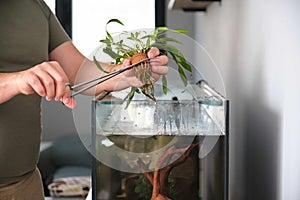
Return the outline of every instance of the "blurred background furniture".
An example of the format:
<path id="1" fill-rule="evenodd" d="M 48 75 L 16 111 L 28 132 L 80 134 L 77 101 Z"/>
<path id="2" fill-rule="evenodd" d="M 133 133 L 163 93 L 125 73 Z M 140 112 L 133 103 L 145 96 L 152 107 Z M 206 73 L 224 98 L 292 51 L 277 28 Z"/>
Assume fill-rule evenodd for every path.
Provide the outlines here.
<path id="1" fill-rule="evenodd" d="M 75 177 L 82 176 L 87 177 L 87 176 L 91 177 L 92 156 L 90 154 L 82 143 L 78 135 L 76 134 L 72 134 L 58 138 L 50 143 L 42 143 L 41 147 L 40 158 L 38 165 L 39 170 L 40 170 L 44 187 L 45 196 L 50 196 L 48 185 L 54 181 L 61 178 Z"/>

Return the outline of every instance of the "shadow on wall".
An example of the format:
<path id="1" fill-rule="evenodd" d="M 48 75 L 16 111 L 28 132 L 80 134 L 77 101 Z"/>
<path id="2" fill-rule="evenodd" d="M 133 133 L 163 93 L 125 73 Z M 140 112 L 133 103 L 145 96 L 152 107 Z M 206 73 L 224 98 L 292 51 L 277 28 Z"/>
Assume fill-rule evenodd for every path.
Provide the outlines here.
<path id="1" fill-rule="evenodd" d="M 280 116 L 273 110 L 269 108 L 272 106 L 264 104 L 264 95 L 265 91 L 262 87 L 262 68 L 260 68 L 256 79 L 259 81 L 254 81 L 253 90 L 259 90 L 251 92 L 251 94 L 257 94 L 249 98 L 245 101 L 245 108 L 244 112 L 245 116 L 244 121 L 245 138 L 244 142 L 245 158 L 245 175 L 246 189 L 245 194 L 247 200 L 279 200 L 279 194 L 278 192 L 280 180 L 279 174 L 280 154 L 280 142 L 281 120 Z"/>
<path id="2" fill-rule="evenodd" d="M 245 125 L 246 130 L 245 149 L 246 155 L 245 163 L 246 169 L 246 195 L 247 199 L 263 200 L 270 199 L 274 200 L 279 199 L 277 191 L 279 187 L 279 157 L 280 143 L 279 139 L 280 129 L 280 119 L 277 115 L 266 107 L 258 103 L 254 105 L 250 103 L 246 110 L 247 115 Z"/>

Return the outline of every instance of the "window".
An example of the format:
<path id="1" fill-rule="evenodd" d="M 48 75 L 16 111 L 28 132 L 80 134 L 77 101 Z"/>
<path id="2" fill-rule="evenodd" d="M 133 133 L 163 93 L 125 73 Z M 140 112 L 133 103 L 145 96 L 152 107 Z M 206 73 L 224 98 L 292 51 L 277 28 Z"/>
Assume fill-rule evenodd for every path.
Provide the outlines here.
<path id="1" fill-rule="evenodd" d="M 53 13 L 55 13 L 55 0 L 44 0 L 47 5 L 49 6 Z"/>
<path id="2" fill-rule="evenodd" d="M 125 27 L 110 25 L 110 31 L 119 30 L 119 31 L 126 30 L 130 31 L 131 30 L 145 28 L 155 28 L 155 0 L 132 0 L 128 1 L 112 0 L 86 0 L 82 1 L 78 0 L 73 0 L 72 3 L 72 38 L 75 45 L 85 56 L 89 56 L 92 51 L 99 45 L 99 40 L 104 38 L 105 34 L 105 25 L 108 20 L 112 18 L 117 18 L 125 24 Z M 55 14 L 55 4 L 56 0 L 45 0 L 45 1 Z M 70 27 L 68 23 L 62 25 Z M 65 7 L 59 10 L 66 11 Z"/>
<path id="3" fill-rule="evenodd" d="M 110 26 L 110 31 L 119 30 L 119 31 L 126 30 L 130 31 L 131 30 L 145 28 L 155 28 L 155 0 L 132 0 L 128 1 L 112 0 L 85 0 L 83 1 L 75 0 L 72 2 L 73 10 L 72 15 L 73 23 L 72 25 L 73 29 L 72 33 L 73 41 L 76 46 L 85 56 L 89 56 L 92 51 L 99 45 L 99 40 L 105 38 L 105 25 L 108 20 L 112 18 L 117 18 L 122 21 L 125 25 L 125 27 L 117 26 Z"/>

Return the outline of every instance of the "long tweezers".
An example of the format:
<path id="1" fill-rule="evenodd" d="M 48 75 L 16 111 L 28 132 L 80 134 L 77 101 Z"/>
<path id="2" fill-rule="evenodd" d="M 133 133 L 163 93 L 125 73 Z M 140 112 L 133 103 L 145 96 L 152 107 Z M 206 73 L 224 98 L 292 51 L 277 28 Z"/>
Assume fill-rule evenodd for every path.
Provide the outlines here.
<path id="1" fill-rule="evenodd" d="M 92 88 L 93 87 L 110 79 L 117 75 L 122 73 L 140 64 L 141 63 L 145 62 L 150 60 L 150 58 L 146 58 L 142 60 L 141 60 L 138 62 L 126 67 L 116 71 L 90 80 L 77 84 L 73 86 L 72 87 L 69 83 L 65 84 L 70 87 L 71 90 L 75 90 L 77 88 L 91 83 L 94 82 L 93 84 L 79 90 L 71 94 L 70 96 L 73 97 L 87 90 Z M 96 81 L 98 82 L 95 82 Z"/>

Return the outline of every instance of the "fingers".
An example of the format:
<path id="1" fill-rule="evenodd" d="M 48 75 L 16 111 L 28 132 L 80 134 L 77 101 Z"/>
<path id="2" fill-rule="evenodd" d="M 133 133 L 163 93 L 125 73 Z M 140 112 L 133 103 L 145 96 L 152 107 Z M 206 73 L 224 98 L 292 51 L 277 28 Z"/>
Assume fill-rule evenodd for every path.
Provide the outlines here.
<path id="1" fill-rule="evenodd" d="M 20 93 L 26 94 L 31 94 L 35 92 L 39 95 L 45 97 L 49 101 L 53 99 L 57 101 L 61 100 L 65 100 L 66 98 L 70 98 L 70 92 L 69 87 L 66 87 L 66 85 L 69 81 L 67 76 L 62 68 L 58 62 L 45 62 L 35 66 L 27 70 L 20 72 L 16 78 L 16 82 L 19 89 Z"/>
<path id="2" fill-rule="evenodd" d="M 35 92 L 41 96 L 45 96 L 46 93 L 42 84 L 40 80 L 35 74 L 30 71 L 24 75 L 21 73 L 17 74 L 20 76 L 17 76 L 16 81 L 18 87 L 20 91 L 20 93 L 27 95 L 31 94 Z M 25 82 L 24 79 L 27 79 L 28 81 L 29 82 Z M 27 78 L 23 78 L 23 76 L 25 77 Z"/>
<path id="3" fill-rule="evenodd" d="M 158 48 L 154 47 L 153 47 L 148 51 L 147 56 L 152 59 L 153 58 L 154 58 L 159 55 L 160 52 Z"/>
<path id="4" fill-rule="evenodd" d="M 130 59 L 124 59 L 123 64 L 124 67 L 128 66 L 132 63 L 130 63 Z"/>
<path id="5" fill-rule="evenodd" d="M 66 87 L 66 83 L 70 82 L 69 81 L 67 76 L 59 64 L 60 63 L 54 62 L 50 62 L 45 64 L 46 65 L 48 64 L 52 66 L 45 66 L 45 68 L 47 72 L 50 76 L 50 78 L 53 78 L 50 81 L 46 79 L 45 80 L 45 88 L 46 86 L 48 96 L 46 97 L 50 98 L 50 101 L 53 97 L 57 101 L 63 96 L 67 95 L 69 96 L 70 95 L 70 91 L 68 89 L 66 92 L 66 88 L 69 89 L 69 87 Z"/>
<path id="6" fill-rule="evenodd" d="M 148 56 L 155 56 L 150 58 L 152 58 L 150 62 L 152 69 L 153 75 L 157 74 L 158 75 L 166 75 L 168 72 L 168 67 L 166 66 L 168 62 L 168 57 L 165 55 L 158 56 L 160 52 L 158 48 L 154 47 L 153 49 L 152 47 L 148 53 Z M 155 77 L 153 78 L 156 80 L 159 78 Z"/>
<path id="7" fill-rule="evenodd" d="M 65 94 L 64 96 L 61 100 L 63 104 L 69 108 L 73 109 L 74 108 L 78 105 L 77 104 L 75 100 L 75 99 L 70 96 L 71 93 L 70 88 L 69 86 L 65 86 Z"/>
<path id="8" fill-rule="evenodd" d="M 64 105 L 71 109 L 74 109 L 77 105 L 77 103 L 74 98 L 68 98 L 66 101 L 66 99 L 63 101 Z"/>
<path id="9" fill-rule="evenodd" d="M 54 81 L 47 71 L 45 71 L 42 67 L 38 67 L 34 70 L 31 70 L 30 72 L 32 77 L 33 78 L 29 79 L 30 83 L 30 85 L 34 90 L 37 93 L 42 95 L 40 96 L 45 96 L 46 98 L 46 100 L 50 101 L 54 95 L 55 94 Z"/>
<path id="10" fill-rule="evenodd" d="M 58 100 L 62 101 L 64 104 L 68 104 L 69 103 L 71 96 L 70 98 L 71 92 L 70 87 L 67 85 L 65 85 L 64 92 L 63 96 Z"/>
<path id="11" fill-rule="evenodd" d="M 167 65 L 168 61 L 168 57 L 165 55 L 163 55 L 159 56 L 160 52 L 158 48 L 154 47 L 152 47 L 147 54 L 148 57 L 151 58 L 150 62 L 152 66 L 162 66 Z"/>
<path id="12" fill-rule="evenodd" d="M 169 71 L 167 66 L 166 66 L 168 62 L 168 57 L 165 55 L 163 55 L 159 56 L 160 52 L 158 48 L 154 47 L 150 49 L 147 54 L 148 57 L 152 59 L 150 61 L 151 67 L 152 75 L 151 75 L 154 81 L 157 81 L 160 77 L 160 75 L 166 75 L 168 72 Z M 127 72 L 127 80 L 130 86 L 139 87 L 141 87 L 143 84 L 136 78 L 134 73 Z"/>
<path id="13" fill-rule="evenodd" d="M 141 87 L 144 85 L 135 77 L 128 77 L 127 80 L 127 84 L 130 84 L 127 86 L 134 87 Z M 126 88 L 122 88 L 120 89 L 124 89 Z M 122 86 L 121 84 L 120 86 Z"/>
<path id="14" fill-rule="evenodd" d="M 163 66 L 167 65 L 168 61 L 168 57 L 164 55 L 160 55 L 162 56 L 158 56 L 150 60 L 151 67 L 152 66 Z"/>
<path id="15" fill-rule="evenodd" d="M 155 65 L 151 67 L 152 72 L 155 74 L 162 75 L 166 75 L 168 73 L 169 69 L 167 66 L 159 66 Z"/>

